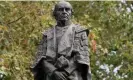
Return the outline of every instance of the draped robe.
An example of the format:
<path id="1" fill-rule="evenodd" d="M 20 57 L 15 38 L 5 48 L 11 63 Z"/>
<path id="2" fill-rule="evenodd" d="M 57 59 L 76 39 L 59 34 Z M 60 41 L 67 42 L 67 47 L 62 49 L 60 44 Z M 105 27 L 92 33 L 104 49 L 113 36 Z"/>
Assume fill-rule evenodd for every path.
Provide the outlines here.
<path id="1" fill-rule="evenodd" d="M 37 80 L 56 80 L 51 77 L 53 70 L 57 70 L 59 69 L 55 66 L 55 62 L 56 64 L 58 58 L 61 56 L 66 57 L 64 58 L 68 60 L 68 66 L 64 68 L 63 69 L 65 73 L 66 71 L 69 75 L 67 77 L 68 80 L 91 80 L 90 62 L 89 59 L 88 42 L 88 36 L 89 30 L 87 29 L 82 28 L 80 25 L 71 24 L 67 29 L 64 29 L 63 34 L 59 36 L 57 36 L 61 33 L 58 33 L 57 26 L 55 26 L 52 28 L 44 32 L 43 35 L 42 41 L 40 42 L 37 54 L 34 62 L 32 66 L 31 65 L 31 69 L 34 75 L 34 79 Z"/>

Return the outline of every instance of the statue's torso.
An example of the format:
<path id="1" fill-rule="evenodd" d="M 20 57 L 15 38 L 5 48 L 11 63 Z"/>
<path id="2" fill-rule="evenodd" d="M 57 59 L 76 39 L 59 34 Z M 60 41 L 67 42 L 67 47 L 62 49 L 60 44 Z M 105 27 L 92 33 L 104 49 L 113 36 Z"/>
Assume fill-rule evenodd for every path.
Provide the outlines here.
<path id="1" fill-rule="evenodd" d="M 59 56 L 57 55 L 66 55 L 70 50 L 72 46 L 72 34 L 73 36 L 72 28 L 70 29 L 68 28 L 75 26 L 73 25 L 74 26 L 70 25 L 72 26 L 67 26 L 63 27 L 55 26 L 55 29 L 54 27 L 51 33 L 49 33 L 51 34 L 46 36 L 51 36 L 52 34 L 52 37 L 51 38 L 47 38 L 47 49 L 46 56 L 47 56 L 54 60 L 55 59 Z"/>

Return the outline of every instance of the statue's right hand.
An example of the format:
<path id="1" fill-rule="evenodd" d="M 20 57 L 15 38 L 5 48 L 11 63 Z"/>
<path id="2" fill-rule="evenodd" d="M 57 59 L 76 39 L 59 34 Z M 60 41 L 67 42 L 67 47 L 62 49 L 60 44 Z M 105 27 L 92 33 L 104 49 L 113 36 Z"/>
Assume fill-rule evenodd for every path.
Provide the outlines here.
<path id="1" fill-rule="evenodd" d="M 54 71 L 53 75 L 55 78 L 55 80 L 67 80 L 67 74 L 64 72 Z"/>

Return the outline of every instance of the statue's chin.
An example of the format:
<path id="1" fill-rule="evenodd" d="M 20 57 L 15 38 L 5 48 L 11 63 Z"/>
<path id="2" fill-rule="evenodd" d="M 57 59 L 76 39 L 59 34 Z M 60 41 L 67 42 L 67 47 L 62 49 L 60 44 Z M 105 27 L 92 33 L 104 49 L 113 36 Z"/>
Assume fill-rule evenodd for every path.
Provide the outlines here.
<path id="1" fill-rule="evenodd" d="M 63 18 L 59 19 L 59 21 L 69 21 L 69 19 L 67 18 Z"/>
<path id="2" fill-rule="evenodd" d="M 68 17 L 58 17 L 60 18 L 56 18 L 56 20 L 61 21 L 69 21 L 71 19 Z"/>

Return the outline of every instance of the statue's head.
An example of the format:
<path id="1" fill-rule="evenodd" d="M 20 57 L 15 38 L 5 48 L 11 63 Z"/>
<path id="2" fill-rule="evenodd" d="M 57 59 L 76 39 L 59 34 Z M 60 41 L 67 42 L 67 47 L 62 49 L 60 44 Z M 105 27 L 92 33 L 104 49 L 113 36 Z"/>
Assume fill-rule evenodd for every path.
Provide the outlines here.
<path id="1" fill-rule="evenodd" d="M 65 21 L 70 20 L 73 12 L 73 9 L 70 3 L 68 2 L 62 1 L 58 3 L 55 5 L 55 7 L 53 13 L 53 15 L 57 21 L 61 21 L 61 20 Z"/>

